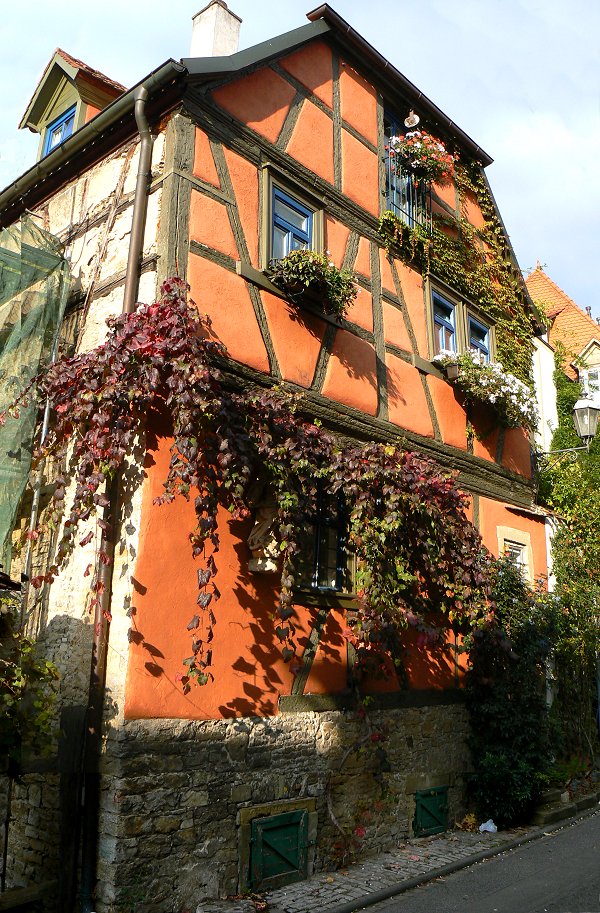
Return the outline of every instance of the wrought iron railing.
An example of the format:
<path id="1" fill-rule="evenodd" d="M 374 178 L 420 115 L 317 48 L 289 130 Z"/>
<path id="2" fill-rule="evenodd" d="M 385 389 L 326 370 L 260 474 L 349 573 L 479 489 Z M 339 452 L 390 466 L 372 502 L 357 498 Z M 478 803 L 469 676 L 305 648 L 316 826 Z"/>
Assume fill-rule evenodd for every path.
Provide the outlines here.
<path id="1" fill-rule="evenodd" d="M 386 196 L 387 208 L 393 212 L 403 221 L 412 228 L 417 224 L 430 233 L 432 230 L 431 201 L 431 189 L 430 184 L 422 180 L 417 180 L 414 175 L 402 171 L 396 172 L 394 158 L 386 153 L 385 163 L 386 171 Z"/>

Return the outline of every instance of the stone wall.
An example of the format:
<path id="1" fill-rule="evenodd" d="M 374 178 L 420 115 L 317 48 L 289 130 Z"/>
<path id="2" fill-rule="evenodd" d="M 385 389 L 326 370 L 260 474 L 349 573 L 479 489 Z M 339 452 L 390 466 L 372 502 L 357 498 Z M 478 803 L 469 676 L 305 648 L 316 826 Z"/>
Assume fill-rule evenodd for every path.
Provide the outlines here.
<path id="1" fill-rule="evenodd" d="M 195 906 L 204 898 L 237 893 L 247 887 L 247 871 L 240 871 L 240 858 L 247 858 L 247 850 L 240 846 L 241 810 L 288 800 L 312 800 L 317 814 L 314 865 L 317 872 L 343 858 L 340 835 L 327 806 L 348 835 L 364 826 L 364 838 L 354 837 L 352 852 L 369 854 L 384 850 L 409 836 L 413 822 L 415 790 L 431 786 L 449 786 L 449 822 L 463 814 L 463 773 L 468 767 L 466 712 L 461 704 L 373 712 L 369 716 L 370 731 L 354 712 L 291 713 L 272 718 L 254 718 L 201 722 L 163 720 L 126 722 L 112 730 L 104 759 L 97 913 L 120 913 L 133 903 L 136 913 L 175 913 Z M 384 742 L 373 741 L 370 734 L 383 732 Z"/>

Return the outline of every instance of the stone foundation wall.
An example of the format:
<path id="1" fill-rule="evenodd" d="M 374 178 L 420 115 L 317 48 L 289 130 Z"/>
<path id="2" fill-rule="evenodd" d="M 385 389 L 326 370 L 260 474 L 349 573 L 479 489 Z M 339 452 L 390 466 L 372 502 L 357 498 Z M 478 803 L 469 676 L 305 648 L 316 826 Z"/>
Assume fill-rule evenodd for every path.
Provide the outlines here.
<path id="1" fill-rule="evenodd" d="M 60 862 L 60 825 L 58 775 L 37 773 L 24 775 L 18 782 L 13 782 L 7 865 L 7 887 L 30 886 L 58 877 Z"/>
<path id="2" fill-rule="evenodd" d="M 240 858 L 248 858 L 240 842 L 241 810 L 287 800 L 312 799 L 316 810 L 316 842 L 313 865 L 316 872 L 341 860 L 346 852 L 370 854 L 384 850 L 411 834 L 415 790 L 432 786 L 449 786 L 449 823 L 463 814 L 463 774 L 470 764 L 466 743 L 468 724 L 464 706 L 455 704 L 384 711 L 369 714 L 370 732 L 354 712 L 296 713 L 270 718 L 199 722 L 162 720 L 126 722 L 112 732 L 104 759 L 97 913 L 120 913 L 132 904 L 137 913 L 179 913 L 198 904 L 203 898 L 231 895 L 247 887 L 247 871 L 240 870 Z M 333 817 L 352 839 L 345 843 Z"/>

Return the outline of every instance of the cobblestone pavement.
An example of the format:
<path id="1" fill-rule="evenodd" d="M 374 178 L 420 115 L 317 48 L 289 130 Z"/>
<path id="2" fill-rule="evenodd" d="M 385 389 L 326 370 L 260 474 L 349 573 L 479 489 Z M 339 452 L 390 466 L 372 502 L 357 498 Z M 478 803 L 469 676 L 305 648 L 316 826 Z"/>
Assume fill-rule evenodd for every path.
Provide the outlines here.
<path id="1" fill-rule="evenodd" d="M 494 834 L 475 834 L 459 831 L 448 832 L 436 837 L 411 839 L 399 845 L 398 849 L 370 858 L 338 871 L 315 875 L 309 880 L 269 892 L 267 896 L 269 913 L 307 913 L 314 910 L 329 911 L 341 905 L 360 900 L 368 895 L 429 873 L 478 854 L 493 851 L 507 843 L 528 833 L 526 828 Z"/>
<path id="2" fill-rule="evenodd" d="M 349 913 L 407 889 L 506 850 L 557 829 L 572 824 L 576 819 L 572 818 L 542 827 L 517 828 L 496 833 L 472 833 L 456 830 L 428 838 L 414 838 L 400 844 L 395 850 L 365 859 L 338 871 L 320 873 L 307 880 L 268 892 L 264 897 L 269 913 Z M 251 900 L 245 899 L 201 903 L 195 913 L 254 913 L 257 908 Z M 600 809 L 597 804 L 588 814 L 600 814 Z"/>

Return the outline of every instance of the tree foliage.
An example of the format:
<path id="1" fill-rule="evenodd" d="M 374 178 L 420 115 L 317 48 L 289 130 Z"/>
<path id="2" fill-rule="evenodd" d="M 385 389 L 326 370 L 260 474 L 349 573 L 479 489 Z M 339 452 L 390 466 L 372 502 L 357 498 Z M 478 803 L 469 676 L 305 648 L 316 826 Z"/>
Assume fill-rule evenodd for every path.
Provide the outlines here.
<path id="1" fill-rule="evenodd" d="M 560 623 L 555 649 L 556 695 L 554 713 L 557 718 L 561 735 L 558 748 L 565 756 L 574 753 L 594 754 L 598 743 L 598 711 L 596 682 L 598 657 L 600 653 L 600 578 L 598 574 L 598 559 L 600 547 L 600 442 L 597 435 L 588 452 L 580 453 L 574 462 L 566 458 L 557 460 L 541 475 L 540 490 L 546 503 L 558 514 L 552 545 L 553 573 L 556 579 L 553 598 L 560 609 Z M 580 384 L 571 380 L 564 371 L 571 358 L 564 346 L 558 345 L 556 351 L 555 378 L 559 423 L 552 440 L 552 450 L 582 446 L 574 428 L 572 414 L 574 404 L 581 396 Z"/>
<path id="2" fill-rule="evenodd" d="M 81 525 L 107 503 L 106 484 L 123 467 L 136 440 L 143 436 L 150 416 L 158 412 L 170 418 L 173 436 L 170 465 L 160 504 L 179 496 L 193 499 L 197 524 L 188 532 L 193 556 L 199 560 L 197 603 L 188 627 L 192 635 L 192 654 L 185 661 L 184 689 L 194 680 L 204 684 L 210 676 L 213 608 L 220 595 L 217 582 L 219 539 L 217 508 L 224 505 L 237 520 L 249 517 L 253 506 L 248 492 L 256 477 L 265 478 L 276 500 L 275 529 L 280 546 L 281 566 L 278 633 L 286 661 L 295 655 L 294 597 L 295 567 L 300 532 L 314 511 L 319 483 L 333 495 L 342 492 L 349 512 L 349 539 L 359 563 L 358 612 L 353 636 L 363 654 L 389 649 L 399 628 L 408 624 L 426 627 L 430 613 L 444 612 L 449 619 L 475 626 L 489 610 L 489 563 L 479 535 L 466 516 L 467 501 L 451 477 L 432 462 L 394 445 L 343 443 L 303 413 L 301 399 L 280 389 L 238 389 L 220 373 L 226 349 L 212 337 L 209 320 L 187 303 L 185 283 L 174 278 L 164 283 L 158 302 L 108 321 L 109 333 L 105 343 L 90 352 L 59 360 L 38 382 L 38 393 L 51 404 L 50 433 L 35 459 L 50 455 L 64 468 L 54 490 L 52 523 L 63 519 L 56 558 L 44 575 L 32 581 L 34 586 L 52 582 L 77 540 L 84 546 L 94 533 L 80 534 Z M 106 541 L 110 531 L 105 520 L 97 518 L 101 539 L 99 561 L 108 562 Z M 91 576 L 96 599 L 101 585 Z"/>
<path id="3" fill-rule="evenodd" d="M 550 611 L 546 600 L 528 586 L 518 568 L 507 559 L 502 558 L 496 563 L 493 593 L 496 609 L 494 624 L 478 629 L 471 637 L 466 693 L 471 722 L 470 746 L 473 760 L 472 790 L 477 812 L 484 820 L 491 817 L 498 826 L 503 827 L 526 821 L 539 794 L 551 757 L 550 731 L 545 690 L 546 662 L 555 639 L 555 613 Z"/>

